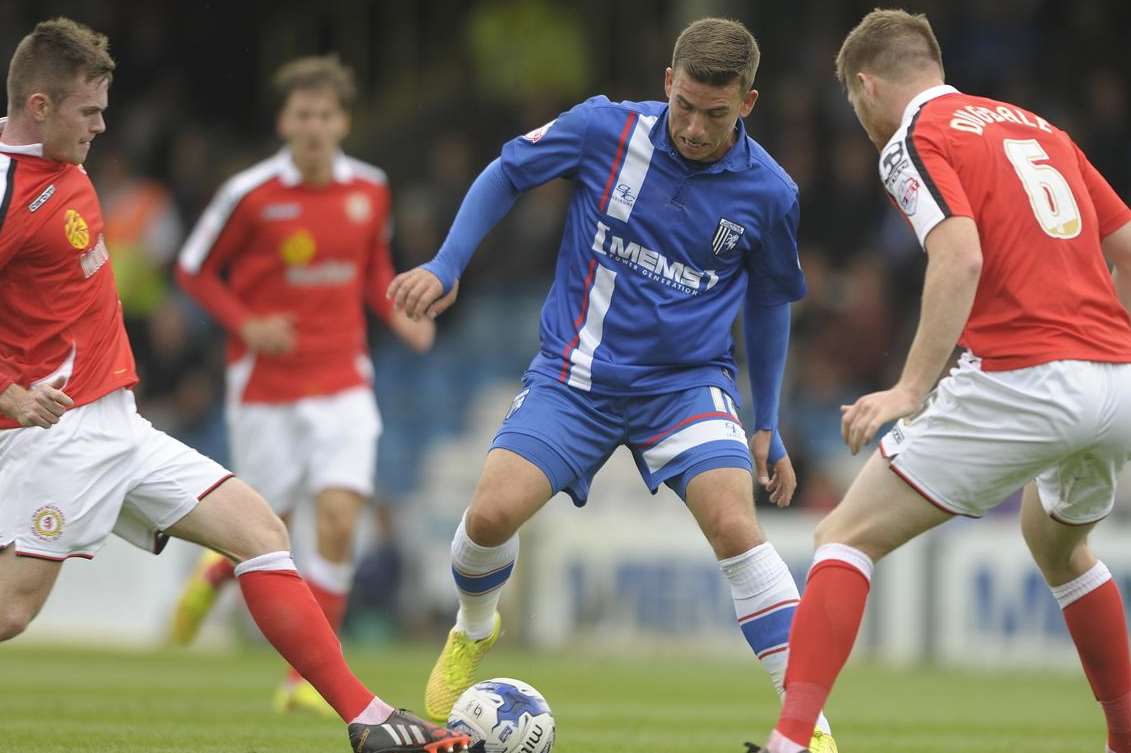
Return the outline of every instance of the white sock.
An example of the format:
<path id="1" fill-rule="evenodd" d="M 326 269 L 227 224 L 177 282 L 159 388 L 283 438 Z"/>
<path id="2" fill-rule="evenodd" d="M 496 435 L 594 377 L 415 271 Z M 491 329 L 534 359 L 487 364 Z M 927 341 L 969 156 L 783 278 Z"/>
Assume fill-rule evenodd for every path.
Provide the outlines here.
<path id="1" fill-rule="evenodd" d="M 466 531 L 466 512 L 455 533 L 451 548 L 452 572 L 456 583 L 460 604 L 456 627 L 473 639 L 477 640 L 488 637 L 493 630 L 495 613 L 500 599 L 502 587 L 510 576 L 518 556 L 519 542 L 517 534 L 497 547 L 483 547 L 471 540 Z"/>
<path id="2" fill-rule="evenodd" d="M 1067 583 L 1059 586 L 1049 587 L 1062 610 L 1079 599 L 1087 595 L 1110 580 L 1112 576 L 1106 565 L 1100 560 L 1095 565 L 1082 575 Z"/>
<path id="3" fill-rule="evenodd" d="M 381 698 L 375 696 L 369 704 L 359 715 L 349 722 L 350 724 L 357 723 L 371 725 L 384 723 L 388 719 L 395 709 L 380 699 Z"/>
<path id="4" fill-rule="evenodd" d="M 344 595 L 348 593 L 350 589 L 354 572 L 354 566 L 352 562 L 339 563 L 331 562 L 315 552 L 305 559 L 301 574 L 309 582 L 317 585 L 324 590 L 331 593 Z"/>
<path id="5" fill-rule="evenodd" d="M 784 677 L 789 655 L 788 638 L 793 619 L 800 597 L 796 584 L 786 565 L 771 543 L 766 542 L 742 554 L 720 561 L 720 567 L 731 586 L 736 615 L 741 631 L 760 662 L 770 676 L 780 697 L 784 691 Z M 830 732 L 827 720 L 822 713 L 817 720 L 817 728 L 826 733 Z"/>
<path id="6" fill-rule="evenodd" d="M 767 746 L 767 753 L 805 753 L 806 749 L 802 746 L 789 740 L 775 730 L 771 734 Z"/>

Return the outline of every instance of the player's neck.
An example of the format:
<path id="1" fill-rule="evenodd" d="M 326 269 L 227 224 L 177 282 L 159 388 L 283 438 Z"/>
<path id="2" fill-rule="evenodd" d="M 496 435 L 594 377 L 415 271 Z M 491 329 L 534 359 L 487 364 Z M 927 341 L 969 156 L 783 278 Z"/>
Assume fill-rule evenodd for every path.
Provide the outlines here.
<path id="1" fill-rule="evenodd" d="M 296 162 L 296 166 L 300 174 L 303 183 L 309 185 L 321 187 L 328 185 L 333 181 L 333 161 L 328 162 L 320 162 L 309 164 L 303 164 Z"/>
<path id="2" fill-rule="evenodd" d="M 42 136 L 34 123 L 29 123 L 18 117 L 9 116 L 4 124 L 3 129 L 0 133 L 0 143 L 12 146 L 23 146 L 42 143 Z"/>

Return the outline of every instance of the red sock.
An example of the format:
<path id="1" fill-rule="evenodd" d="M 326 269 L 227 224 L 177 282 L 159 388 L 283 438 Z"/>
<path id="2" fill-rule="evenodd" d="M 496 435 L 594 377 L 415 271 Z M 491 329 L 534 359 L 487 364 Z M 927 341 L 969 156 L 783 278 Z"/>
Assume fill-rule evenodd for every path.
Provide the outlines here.
<path id="1" fill-rule="evenodd" d="M 790 633 L 790 658 L 785 677 L 785 699 L 776 730 L 789 740 L 803 747 L 808 746 L 818 717 L 837 677 L 852 650 L 862 617 L 870 585 L 868 578 L 856 567 L 841 559 L 820 559 L 812 569 Z"/>
<path id="2" fill-rule="evenodd" d="M 259 569 L 249 569 L 240 573 L 238 579 L 248 608 L 263 634 L 282 656 L 311 683 L 346 722 L 352 721 L 366 709 L 375 697 L 353 674 L 344 659 L 339 641 L 310 590 L 294 569 L 265 569 L 271 565 L 257 562 L 284 552 L 258 557 L 241 565 L 258 565 Z M 290 556 L 286 555 L 286 563 L 290 564 Z"/>
<path id="3" fill-rule="evenodd" d="M 1063 611 L 1068 628 L 1077 648 L 1085 672 L 1095 696 L 1104 710 L 1108 728 L 1108 747 L 1117 753 L 1131 753 L 1131 655 L 1129 651 L 1127 629 L 1121 597 L 1115 582 L 1110 580 L 1069 604 Z"/>
<path id="4" fill-rule="evenodd" d="M 234 571 L 235 565 L 228 558 L 224 557 L 219 559 L 207 568 L 205 570 L 203 574 L 204 579 L 214 587 L 218 587 L 235 577 Z"/>
<path id="5" fill-rule="evenodd" d="M 347 594 L 328 590 L 310 580 L 306 580 L 307 585 L 330 625 L 335 634 L 339 634 L 347 603 Z M 288 681 L 296 682 L 302 679 L 302 675 L 291 665 L 288 672 Z"/>

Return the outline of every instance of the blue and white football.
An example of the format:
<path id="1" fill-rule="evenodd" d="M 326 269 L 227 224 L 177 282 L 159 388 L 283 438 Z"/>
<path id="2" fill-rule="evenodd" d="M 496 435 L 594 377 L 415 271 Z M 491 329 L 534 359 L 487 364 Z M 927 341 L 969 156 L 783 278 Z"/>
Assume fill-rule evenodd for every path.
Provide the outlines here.
<path id="1" fill-rule="evenodd" d="M 474 751 L 485 753 L 550 753 L 555 739 L 555 722 L 546 699 L 534 688 L 525 682 L 509 678 L 495 678 L 472 685 L 455 702 L 447 723 L 448 728 L 468 733 L 472 739 Z"/>

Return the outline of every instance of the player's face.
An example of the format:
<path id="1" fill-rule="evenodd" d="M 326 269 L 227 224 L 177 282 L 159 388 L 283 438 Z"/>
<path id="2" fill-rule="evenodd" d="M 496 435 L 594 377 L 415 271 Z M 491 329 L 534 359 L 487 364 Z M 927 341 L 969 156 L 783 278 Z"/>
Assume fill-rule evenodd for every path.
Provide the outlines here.
<path id="1" fill-rule="evenodd" d="M 675 71 L 668 67 L 665 74 L 665 89 L 669 102 L 669 135 L 678 152 L 689 160 L 711 162 L 722 158 L 734 143 L 737 118 L 748 116 L 758 96 L 757 90 L 741 91 L 741 83 L 736 81 L 724 86 L 715 86 L 697 81 L 686 74 L 682 69 Z"/>
<path id="2" fill-rule="evenodd" d="M 335 92 L 328 88 L 308 89 L 297 89 L 290 94 L 279 116 L 278 125 L 279 134 L 287 143 L 299 165 L 330 165 L 341 142 L 349 131 L 349 117 L 342 107 Z"/>
<path id="3" fill-rule="evenodd" d="M 883 149 L 895 129 L 885 128 L 882 117 L 878 116 L 881 110 L 876 94 L 875 80 L 863 74 L 859 74 L 853 85 L 849 86 L 847 94 L 849 102 L 862 126 L 877 149 Z"/>
<path id="4" fill-rule="evenodd" d="M 107 128 L 102 114 L 108 105 L 109 80 L 105 78 L 87 81 L 79 74 L 60 101 L 55 101 L 46 95 L 35 94 L 32 98 L 43 97 L 42 103 L 32 102 L 33 110 L 41 124 L 41 132 L 45 157 L 56 161 L 80 164 L 86 160 L 93 139 Z"/>

